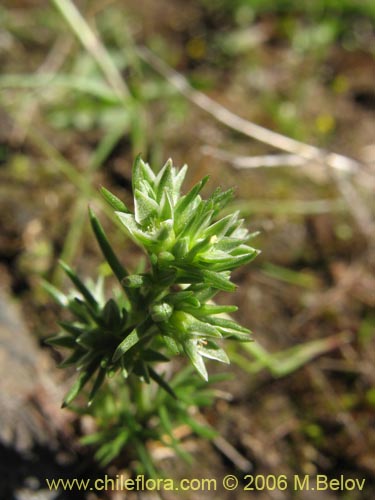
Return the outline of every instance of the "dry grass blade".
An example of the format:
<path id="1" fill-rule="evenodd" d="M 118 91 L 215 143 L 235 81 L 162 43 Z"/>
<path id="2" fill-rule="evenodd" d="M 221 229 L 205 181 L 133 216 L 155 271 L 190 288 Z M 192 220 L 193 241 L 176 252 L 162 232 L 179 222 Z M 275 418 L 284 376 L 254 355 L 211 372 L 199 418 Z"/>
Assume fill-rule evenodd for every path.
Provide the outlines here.
<path id="1" fill-rule="evenodd" d="M 296 164 L 298 157 L 308 162 L 313 161 L 320 164 L 327 165 L 332 170 L 353 174 L 361 172 L 363 164 L 355 160 L 339 154 L 325 151 L 317 147 L 306 144 L 276 132 L 267 129 L 249 121 L 237 115 L 201 92 L 193 89 L 185 77 L 170 67 L 157 56 L 145 47 L 139 47 L 137 51 L 139 56 L 161 75 L 182 94 L 197 106 L 225 125 L 247 136 L 276 148 L 290 153 L 288 161 Z M 367 239 L 372 239 L 373 230 L 372 215 L 348 179 L 335 175 L 333 178 L 338 188 L 351 210 L 352 215 L 356 222 L 358 227 Z M 258 166 L 259 158 L 253 162 Z"/>
<path id="2" fill-rule="evenodd" d="M 274 154 L 255 156 L 241 156 L 207 145 L 201 148 L 202 153 L 229 163 L 234 167 L 238 169 L 247 169 L 269 167 L 282 167 L 286 166 L 291 167 L 299 167 L 306 164 L 307 160 L 297 155 L 291 154 Z"/>
<path id="3" fill-rule="evenodd" d="M 89 26 L 75 5 L 69 0 L 52 0 L 52 2 L 61 13 L 70 26 L 73 31 L 82 44 L 91 55 L 101 69 L 117 96 L 121 99 L 129 98 L 129 91 L 123 79 L 116 66 L 103 45 L 100 40 Z"/>
<path id="4" fill-rule="evenodd" d="M 342 155 L 325 151 L 315 146 L 309 145 L 265 128 L 240 117 L 212 99 L 203 93 L 192 88 L 184 76 L 174 70 L 157 56 L 145 47 L 139 47 L 137 50 L 139 56 L 145 61 L 167 80 L 173 86 L 193 103 L 227 126 L 247 136 L 269 145 L 305 159 L 317 161 L 336 169 L 348 172 L 356 172 L 361 167 L 361 163 Z"/>

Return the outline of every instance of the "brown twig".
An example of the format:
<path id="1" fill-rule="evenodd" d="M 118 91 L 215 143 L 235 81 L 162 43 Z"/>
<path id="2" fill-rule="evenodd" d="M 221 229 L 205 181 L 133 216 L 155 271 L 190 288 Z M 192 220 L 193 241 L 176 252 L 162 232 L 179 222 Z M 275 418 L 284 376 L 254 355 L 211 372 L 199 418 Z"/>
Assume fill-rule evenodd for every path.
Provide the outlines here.
<path id="1" fill-rule="evenodd" d="M 162 76 L 184 96 L 201 109 L 209 114 L 221 123 L 249 137 L 289 153 L 288 161 L 297 164 L 297 158 L 302 158 L 306 162 L 313 162 L 330 167 L 330 171 L 340 171 L 353 174 L 362 172 L 363 163 L 339 154 L 326 151 L 314 146 L 306 144 L 276 132 L 267 129 L 241 117 L 232 112 L 206 95 L 192 87 L 184 76 L 173 69 L 147 48 L 143 46 L 137 49 L 138 56 L 147 63 Z M 371 239 L 374 230 L 374 226 L 370 212 L 365 205 L 355 189 L 347 178 L 336 174 L 333 178 L 340 192 L 350 208 L 358 227 L 367 238 Z"/>

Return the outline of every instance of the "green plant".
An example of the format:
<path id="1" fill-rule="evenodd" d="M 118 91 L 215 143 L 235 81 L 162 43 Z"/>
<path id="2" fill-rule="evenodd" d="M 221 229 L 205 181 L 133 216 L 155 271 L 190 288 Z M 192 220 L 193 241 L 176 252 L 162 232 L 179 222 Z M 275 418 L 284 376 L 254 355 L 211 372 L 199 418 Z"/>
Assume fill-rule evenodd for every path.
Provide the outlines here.
<path id="1" fill-rule="evenodd" d="M 219 188 L 205 201 L 200 194 L 209 177 L 204 178 L 185 195 L 181 195 L 180 190 L 188 167 L 177 170 L 170 159 L 156 176 L 148 164 L 138 157 L 133 166 L 132 184 L 134 197 L 134 213 L 130 212 L 123 202 L 103 187 L 102 195 L 112 208 L 126 232 L 145 251 L 150 265 L 146 272 L 131 274 L 120 262 L 94 213 L 90 210 L 91 225 L 103 254 L 120 285 L 109 299 L 105 298 L 103 281 L 84 283 L 70 267 L 62 263 L 63 268 L 77 289 L 66 296 L 50 285 L 45 285 L 54 298 L 74 316 L 74 320 L 59 322 L 63 332 L 47 341 L 53 345 L 72 350 L 61 366 L 75 366 L 80 374 L 64 399 L 64 406 L 70 405 L 90 380 L 91 387 L 87 397 L 89 406 L 100 391 L 102 401 L 116 400 L 118 391 L 126 389 L 127 396 L 121 399 L 120 407 L 115 406 L 108 421 L 113 423 L 96 436 L 101 444 L 98 457 L 106 462 L 118 454 L 126 443 L 135 439 L 137 451 L 143 465 L 147 462 L 141 437 L 148 438 L 147 429 L 155 436 L 148 424 L 156 414 L 162 428 L 171 432 L 170 418 L 188 414 L 187 407 L 201 403 L 199 393 L 206 388 L 197 378 L 175 376 L 169 381 L 159 368 L 177 354 L 186 356 L 201 378 L 206 382 L 208 378 L 204 358 L 213 359 L 225 363 L 230 362 L 220 343 L 226 339 L 248 341 L 250 331 L 223 314 L 236 311 L 236 306 L 215 304 L 211 301 L 219 291 L 233 291 L 235 287 L 231 280 L 231 271 L 253 260 L 259 252 L 246 243 L 252 235 L 244 228 L 237 212 L 217 220 L 219 213 L 232 197 L 233 190 L 223 191 Z M 99 391 L 107 376 L 111 378 L 117 373 L 121 374 L 122 384 L 117 381 L 106 385 Z M 102 404 L 95 404 L 91 412 L 94 416 L 102 414 Z M 184 403 L 175 403 L 181 399 L 181 385 L 185 396 L 191 394 Z M 156 388 L 145 396 L 152 381 Z M 193 380 L 194 391 L 188 392 Z"/>
<path id="2" fill-rule="evenodd" d="M 97 431 L 82 438 L 81 442 L 85 445 L 92 445 L 96 447 L 95 458 L 104 466 L 111 462 L 126 446 L 129 460 L 135 462 L 136 473 L 145 473 L 153 478 L 159 475 L 147 443 L 173 448 L 177 455 L 191 463 L 191 455 L 185 450 L 177 436 L 176 429 L 183 426 L 196 434 L 206 439 L 213 439 L 216 435 L 216 431 L 206 423 L 197 421 L 197 409 L 212 405 L 215 397 L 215 391 L 203 380 L 196 375 L 190 365 L 175 373 L 169 383 L 177 397 L 172 397 L 157 384 L 145 384 L 141 386 L 132 384 L 125 384 L 119 379 L 111 380 L 105 391 L 100 391 L 97 397 L 91 406 L 83 410 L 83 413 L 93 416 L 97 427 Z M 222 378 L 217 375 L 209 379 L 211 383 Z"/>

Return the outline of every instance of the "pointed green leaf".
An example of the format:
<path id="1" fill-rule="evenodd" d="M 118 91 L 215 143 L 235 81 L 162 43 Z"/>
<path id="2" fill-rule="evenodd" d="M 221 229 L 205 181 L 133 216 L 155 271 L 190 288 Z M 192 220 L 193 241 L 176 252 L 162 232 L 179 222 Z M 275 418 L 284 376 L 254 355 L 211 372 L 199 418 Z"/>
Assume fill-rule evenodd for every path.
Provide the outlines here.
<path id="1" fill-rule="evenodd" d="M 230 313 L 238 311 L 238 307 L 234 305 L 224 305 L 208 304 L 204 304 L 197 312 L 196 314 L 207 316 L 205 315 L 214 315 L 224 313 Z"/>
<path id="2" fill-rule="evenodd" d="M 63 336 L 59 335 L 46 339 L 44 342 L 49 345 L 54 346 L 69 348 L 73 348 L 76 346 L 76 342 L 74 337 L 70 336 Z"/>
<path id="3" fill-rule="evenodd" d="M 221 290 L 228 291 L 234 291 L 237 286 L 230 282 L 227 276 L 217 272 L 204 269 L 202 270 L 202 274 L 204 282 L 213 287 Z"/>
<path id="4" fill-rule="evenodd" d="M 196 341 L 194 341 L 189 339 L 183 343 L 184 350 L 189 358 L 193 365 L 204 380 L 208 381 L 208 376 L 206 368 L 203 360 L 197 349 Z"/>
<path id="5" fill-rule="evenodd" d="M 72 269 L 63 261 L 59 261 L 60 264 L 73 283 L 76 287 L 81 293 L 86 300 L 89 305 L 96 311 L 98 305 L 95 299 L 91 293 Z"/>
<path id="6" fill-rule="evenodd" d="M 122 212 L 129 213 L 129 211 L 125 204 L 117 197 L 112 193 L 104 187 L 101 187 L 100 190 L 103 197 L 109 205 L 117 211 Z"/>
<path id="7" fill-rule="evenodd" d="M 164 380 L 162 376 L 160 376 L 150 365 L 148 368 L 150 373 L 150 377 L 171 396 L 173 397 L 171 398 L 177 399 L 176 393 L 174 391 L 170 385 Z"/>
<path id="8" fill-rule="evenodd" d="M 201 321 L 197 319 L 193 316 L 189 314 L 185 314 L 186 319 L 184 323 L 185 328 L 190 334 L 195 335 L 213 337 L 217 338 L 221 338 L 221 335 L 217 328 L 214 327 L 210 324 L 206 322 Z"/>
<path id="9" fill-rule="evenodd" d="M 173 204 L 172 200 L 172 196 L 168 191 L 164 191 L 164 192 L 161 198 L 160 205 L 160 217 L 163 221 L 169 219 L 173 221 L 174 217 Z"/>
<path id="10" fill-rule="evenodd" d="M 191 291 L 187 291 L 183 290 L 185 291 L 179 291 L 169 294 L 167 297 L 168 302 L 175 305 L 186 300 L 187 299 L 193 297 L 194 293 Z"/>
<path id="11" fill-rule="evenodd" d="M 205 284 L 192 284 L 188 289 L 188 291 L 193 290 L 193 292 L 196 298 L 202 303 L 204 303 L 211 299 L 213 299 L 218 292 L 218 290 L 211 287 L 209 287 Z"/>
<path id="12" fill-rule="evenodd" d="M 230 237 L 224 237 L 215 244 L 215 248 L 218 250 L 225 252 L 230 252 L 235 249 L 239 247 L 243 243 L 243 239 L 239 239 Z"/>
<path id="13" fill-rule="evenodd" d="M 124 267 L 120 262 L 113 250 L 99 221 L 92 210 L 89 209 L 90 220 L 95 235 L 103 254 L 117 279 L 121 282 L 128 274 L 127 270 Z"/>
<path id="14" fill-rule="evenodd" d="M 230 361 L 227 355 L 223 349 L 217 346 L 211 342 L 208 347 L 201 345 L 198 346 L 197 351 L 204 357 L 218 361 L 226 364 L 230 364 Z"/>
<path id="15" fill-rule="evenodd" d="M 136 188 L 138 190 L 140 181 L 144 179 L 144 175 L 142 170 L 142 166 L 143 162 L 140 154 L 138 154 L 135 159 L 132 168 L 132 190 L 134 194 Z"/>
<path id="16" fill-rule="evenodd" d="M 112 299 L 109 299 L 106 304 L 103 310 L 103 317 L 105 322 L 112 331 L 116 332 L 120 329 L 122 324 L 122 320 L 121 315 L 116 302 Z"/>
<path id="17" fill-rule="evenodd" d="M 136 189 L 139 189 L 139 183 L 143 180 L 147 181 L 152 185 L 155 181 L 155 175 L 149 165 L 142 160 L 141 155 L 138 155 L 135 160 L 133 165 L 132 172 L 132 188 L 134 193 Z"/>
<path id="18" fill-rule="evenodd" d="M 83 333 L 85 331 L 89 328 L 87 325 L 81 325 L 67 322 L 63 321 L 58 322 L 58 323 L 61 328 L 72 335 L 76 337 Z"/>
<path id="19" fill-rule="evenodd" d="M 226 191 L 222 192 L 220 188 L 217 188 L 207 201 L 213 203 L 215 217 L 227 204 L 233 198 L 234 190 L 235 189 L 231 188 Z"/>
<path id="20" fill-rule="evenodd" d="M 78 395 L 91 377 L 95 371 L 97 367 L 97 363 L 92 363 L 87 370 L 81 373 L 65 397 L 62 406 L 63 408 L 69 405 Z"/>
<path id="21" fill-rule="evenodd" d="M 236 256 L 235 256 L 218 251 L 199 255 L 199 262 L 207 263 L 212 271 L 220 272 L 234 269 L 248 263 L 254 259 L 258 255 L 258 251 L 255 250 L 248 253 Z"/>
<path id="22" fill-rule="evenodd" d="M 215 236 L 219 239 L 225 234 L 227 230 L 233 223 L 237 218 L 238 216 L 238 212 L 234 212 L 236 213 L 228 215 L 227 216 L 216 222 L 208 227 L 205 231 L 205 237 L 211 236 Z"/>
<path id="23" fill-rule="evenodd" d="M 88 402 L 88 406 L 92 406 L 91 405 L 99 389 L 103 383 L 105 378 L 106 373 L 106 369 L 100 368 L 92 388 L 89 395 Z"/>
<path id="24" fill-rule="evenodd" d="M 162 168 L 158 174 L 156 178 L 156 183 L 158 188 L 157 193 L 157 201 L 160 202 L 162 197 L 163 193 L 168 193 L 171 197 L 173 194 L 174 186 L 173 184 L 172 165 L 172 160 L 168 159 L 166 163 Z"/>
<path id="25" fill-rule="evenodd" d="M 192 261 L 199 253 L 203 252 L 211 246 L 212 246 L 212 238 L 213 237 L 209 236 L 202 239 L 195 244 L 191 249 L 186 256 L 187 261 Z"/>
<path id="26" fill-rule="evenodd" d="M 185 178 L 187 172 L 188 166 L 185 164 L 178 172 L 175 176 L 174 179 L 174 193 L 176 197 L 174 200 L 178 199 L 178 195 L 180 191 L 183 182 Z"/>
<path id="27" fill-rule="evenodd" d="M 42 286 L 49 295 L 62 307 L 66 307 L 68 303 L 68 298 L 61 292 L 58 289 L 48 282 L 43 280 L 42 282 Z"/>
<path id="28" fill-rule="evenodd" d="M 192 203 L 198 195 L 199 193 L 207 182 L 210 176 L 206 176 L 198 183 L 184 196 L 179 200 L 175 208 L 176 218 L 182 216 L 184 212 Z"/>
<path id="29" fill-rule="evenodd" d="M 195 210 L 187 223 L 185 223 L 179 234 L 180 237 L 187 235 L 193 240 L 203 233 L 205 229 L 212 219 L 213 211 L 211 210 L 206 211 L 205 206 L 201 206 L 199 209 Z"/>
<path id="30" fill-rule="evenodd" d="M 141 160 L 140 165 L 141 163 L 142 176 L 150 185 L 154 185 L 156 181 L 156 176 L 155 174 L 148 163 Z"/>
<path id="31" fill-rule="evenodd" d="M 150 183 L 143 179 L 138 183 L 138 190 L 144 194 L 146 196 L 156 201 L 156 195 L 154 190 Z"/>
<path id="32" fill-rule="evenodd" d="M 184 259 L 189 250 L 189 240 L 188 236 L 183 238 L 179 239 L 175 244 L 172 250 L 173 253 L 177 259 Z"/>
<path id="33" fill-rule="evenodd" d="M 108 344 L 108 337 L 103 329 L 99 328 L 93 328 L 82 333 L 77 337 L 76 341 L 79 345 L 84 347 L 88 349 L 92 349 L 94 351 L 97 349 L 104 347 Z"/>
<path id="34" fill-rule="evenodd" d="M 140 191 L 141 190 L 136 189 L 134 193 L 134 203 L 135 219 L 137 223 L 141 224 L 152 215 L 156 214 L 159 208 L 158 204 L 152 199 Z"/>
<path id="35" fill-rule="evenodd" d="M 135 242 L 142 245 L 146 247 L 155 243 L 154 238 L 148 234 L 144 233 L 138 226 L 135 220 L 133 215 L 129 214 L 125 214 L 120 212 L 115 212 L 116 216 L 118 217 L 120 221 L 125 227 L 132 238 Z"/>
<path id="36" fill-rule="evenodd" d="M 155 238 L 156 247 L 158 251 L 163 250 L 161 249 L 169 250 L 171 245 L 173 244 L 175 239 L 174 234 L 173 225 L 173 221 L 169 219 L 161 222 L 159 226 L 159 230 L 155 234 L 154 240 Z"/>
<path id="37" fill-rule="evenodd" d="M 223 338 L 237 341 L 238 342 L 252 342 L 252 338 L 247 334 L 232 330 L 228 330 L 220 329 L 222 333 L 223 337 Z"/>
<path id="38" fill-rule="evenodd" d="M 126 353 L 126 352 L 140 341 L 140 338 L 136 329 L 134 329 L 118 346 L 113 356 L 112 361 L 115 362 Z"/>
<path id="39" fill-rule="evenodd" d="M 149 370 L 147 364 L 142 360 L 138 361 L 134 364 L 134 369 L 133 371 L 136 376 L 142 379 L 142 381 L 148 384 L 150 383 L 150 379 Z"/>
<path id="40" fill-rule="evenodd" d="M 65 368 L 67 367 L 75 364 L 80 361 L 85 354 L 85 351 L 81 349 L 78 350 L 76 350 L 69 356 L 58 365 L 59 368 Z"/>
<path id="41" fill-rule="evenodd" d="M 232 330 L 248 334 L 252 334 L 250 330 L 240 325 L 236 322 L 232 320 L 224 318 L 216 317 L 211 317 L 211 316 L 206 318 L 207 321 L 211 324 L 220 327 L 220 328 Z"/>
<path id="42" fill-rule="evenodd" d="M 163 335 L 162 337 L 167 348 L 170 352 L 172 355 L 176 355 L 180 354 L 180 350 L 175 340 L 169 336 L 167 335 Z"/>
<path id="43" fill-rule="evenodd" d="M 90 323 L 90 320 L 91 316 L 88 312 L 87 307 L 83 301 L 77 297 L 73 297 L 75 298 L 69 300 L 69 302 L 67 306 L 68 310 L 75 316 L 76 316 L 78 320 L 84 324 Z"/>
<path id="44" fill-rule="evenodd" d="M 89 366 L 94 363 L 98 366 L 100 365 L 100 361 L 98 361 L 98 357 L 97 353 L 93 350 L 87 350 L 86 352 L 79 360 L 76 364 L 76 370 L 80 372 L 82 372 L 86 371 Z"/>

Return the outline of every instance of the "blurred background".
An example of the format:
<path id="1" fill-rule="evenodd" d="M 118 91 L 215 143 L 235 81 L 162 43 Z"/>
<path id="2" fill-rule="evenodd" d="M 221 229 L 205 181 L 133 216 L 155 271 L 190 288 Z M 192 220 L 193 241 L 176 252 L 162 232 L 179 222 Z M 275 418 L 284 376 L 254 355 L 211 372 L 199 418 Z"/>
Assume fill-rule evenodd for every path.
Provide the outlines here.
<path id="1" fill-rule="evenodd" d="M 240 209 L 250 230 L 261 231 L 254 244 L 263 251 L 255 262 L 233 275 L 239 290 L 223 300 L 238 304 L 237 320 L 254 331 L 255 344 L 230 348 L 232 380 L 218 386 L 221 397 L 203 415 L 223 436 L 221 448 L 188 435 L 186 444 L 197 458 L 191 466 L 172 456 L 158 458 L 166 477 L 222 477 L 226 474 L 323 474 L 334 477 L 366 478 L 366 492 L 257 492 L 257 498 L 322 498 L 374 499 L 375 453 L 375 311 L 373 198 L 375 158 L 374 24 L 375 4 L 369 0 L 281 0 L 277 2 L 265 0 L 79 0 L 2 0 L 0 8 L 0 402 L 0 473 L 4 479 L 0 491 L 3 499 L 99 498 L 91 492 L 47 492 L 43 477 L 90 477 L 127 470 L 126 458 L 120 468 L 99 469 L 91 457 L 93 452 L 77 443 L 89 422 L 79 421 L 58 408 L 67 383 L 55 368 L 59 355 L 43 345 L 43 339 L 55 332 L 59 311 L 39 285 L 42 277 L 61 287 L 68 287 L 56 263 L 59 257 L 76 267 L 83 276 L 94 276 L 102 261 L 88 224 L 87 209 L 89 202 L 98 213 L 119 255 L 133 270 L 140 254 L 133 244 L 117 231 L 97 193 L 102 184 L 129 203 L 131 199 L 131 164 L 138 152 L 157 170 L 172 156 L 175 166 L 190 165 L 185 190 L 205 175 L 211 175 L 206 194 L 218 186 L 236 188 L 236 197 L 227 210 Z M 249 498 L 249 492 L 215 492 L 215 498 Z M 183 498 L 200 498 L 199 493 L 189 492 Z M 124 498 L 113 493 L 104 498 Z"/>

